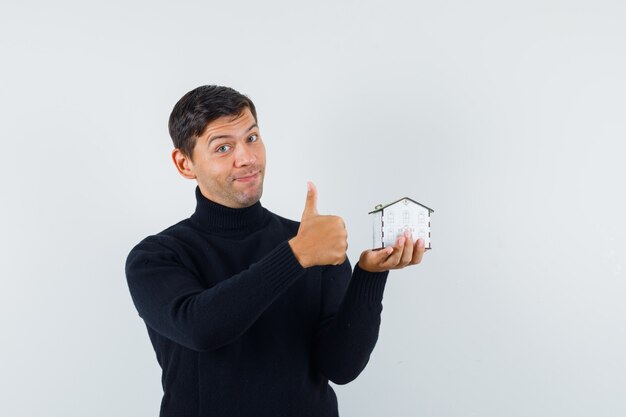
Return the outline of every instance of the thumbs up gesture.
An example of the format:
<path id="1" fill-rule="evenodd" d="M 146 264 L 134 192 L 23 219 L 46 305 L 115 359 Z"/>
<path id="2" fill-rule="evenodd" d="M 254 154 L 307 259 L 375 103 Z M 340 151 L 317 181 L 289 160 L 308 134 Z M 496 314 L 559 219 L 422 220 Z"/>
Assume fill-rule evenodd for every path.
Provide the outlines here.
<path id="1" fill-rule="evenodd" d="M 296 258 L 304 268 L 319 265 L 338 265 L 344 262 L 346 258 L 347 242 L 347 233 L 343 219 L 337 216 L 329 215 L 319 215 L 317 209 L 317 190 L 313 182 L 308 182 L 308 188 L 305 205 L 297 235 L 288 242 Z"/>

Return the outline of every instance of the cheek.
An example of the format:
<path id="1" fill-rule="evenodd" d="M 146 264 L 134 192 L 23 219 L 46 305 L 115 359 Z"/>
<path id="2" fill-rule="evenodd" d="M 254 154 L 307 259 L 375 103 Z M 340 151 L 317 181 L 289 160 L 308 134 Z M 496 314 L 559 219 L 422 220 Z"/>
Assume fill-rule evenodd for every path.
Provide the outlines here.
<path id="1" fill-rule="evenodd" d="M 264 144 L 260 144 L 262 145 L 259 152 L 257 156 L 260 161 L 262 161 L 263 164 L 265 164 L 266 158 L 266 152 Z"/>
<path id="2" fill-rule="evenodd" d="M 231 163 L 230 158 L 220 158 L 220 161 L 213 161 L 213 163 L 209 165 L 208 170 L 209 168 L 209 175 L 218 181 L 227 181 L 231 174 Z"/>
<path id="3" fill-rule="evenodd" d="M 206 158 L 208 159 L 204 161 L 201 171 L 202 176 L 206 179 L 212 181 L 219 181 L 228 176 L 228 172 L 225 164 L 220 160 Z"/>

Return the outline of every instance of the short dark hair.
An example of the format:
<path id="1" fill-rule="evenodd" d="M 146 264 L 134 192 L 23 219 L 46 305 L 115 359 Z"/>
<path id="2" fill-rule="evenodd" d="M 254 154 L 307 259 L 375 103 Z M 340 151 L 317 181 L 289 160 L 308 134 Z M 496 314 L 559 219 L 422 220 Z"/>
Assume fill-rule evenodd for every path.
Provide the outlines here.
<path id="1" fill-rule="evenodd" d="M 249 108 L 256 122 L 258 121 L 255 107 L 252 101 L 244 95 L 229 87 L 213 85 L 206 85 L 195 88 L 184 95 L 175 105 L 170 115 L 169 122 L 169 132 L 175 147 L 181 150 L 187 157 L 191 158 L 197 138 L 202 135 L 209 123 L 223 116 L 232 116 L 236 117 L 242 114 L 246 108 Z"/>

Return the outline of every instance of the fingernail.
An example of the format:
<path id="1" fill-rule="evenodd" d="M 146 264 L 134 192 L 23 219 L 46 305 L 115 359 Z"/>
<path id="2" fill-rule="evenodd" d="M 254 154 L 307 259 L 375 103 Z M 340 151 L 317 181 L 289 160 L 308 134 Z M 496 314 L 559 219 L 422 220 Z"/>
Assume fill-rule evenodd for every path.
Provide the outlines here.
<path id="1" fill-rule="evenodd" d="M 405 239 L 404 237 L 400 237 L 398 241 L 399 246 L 400 245 L 403 245 L 405 243 Z"/>
<path id="2" fill-rule="evenodd" d="M 418 247 L 422 248 L 423 247 L 425 246 L 425 242 L 424 239 L 420 239 L 422 238 L 418 239 Z"/>
<path id="3" fill-rule="evenodd" d="M 407 239 L 411 236 L 411 232 L 408 230 L 407 229 L 404 233 L 404 235 Z"/>

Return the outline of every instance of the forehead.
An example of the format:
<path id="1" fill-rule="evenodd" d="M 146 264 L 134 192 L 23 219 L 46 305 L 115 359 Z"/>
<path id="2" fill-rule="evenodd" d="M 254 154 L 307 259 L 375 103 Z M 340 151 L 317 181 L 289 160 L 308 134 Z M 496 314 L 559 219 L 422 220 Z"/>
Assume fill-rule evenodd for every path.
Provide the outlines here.
<path id="1" fill-rule="evenodd" d="M 201 136 L 206 137 L 219 133 L 223 133 L 229 131 L 236 131 L 249 129 L 251 125 L 255 124 L 255 120 L 249 108 L 246 107 L 239 115 L 231 115 L 223 116 L 209 123 L 205 128 L 201 135 Z"/>

